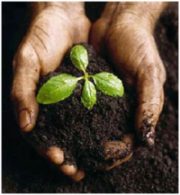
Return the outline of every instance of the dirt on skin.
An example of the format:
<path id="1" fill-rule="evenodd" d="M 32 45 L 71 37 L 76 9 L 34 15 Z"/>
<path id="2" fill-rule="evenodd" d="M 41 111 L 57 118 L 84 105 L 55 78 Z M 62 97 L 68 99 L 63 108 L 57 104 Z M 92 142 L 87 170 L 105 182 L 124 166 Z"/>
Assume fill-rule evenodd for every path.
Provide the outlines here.
<path id="1" fill-rule="evenodd" d="M 70 97 L 63 101 L 54 104 L 44 105 L 40 105 L 39 114 L 35 128 L 29 133 L 24 135 L 29 142 L 36 148 L 47 148 L 51 146 L 57 146 L 65 151 L 65 164 L 77 162 L 77 166 L 87 171 L 87 170 L 92 171 L 102 167 L 105 162 L 106 155 L 104 153 L 104 146 L 107 141 L 121 140 L 122 136 L 126 133 L 130 132 L 136 132 L 133 128 L 134 121 L 133 120 L 134 113 L 135 97 L 130 94 L 125 87 L 125 95 L 122 97 L 111 97 L 103 94 L 97 90 L 97 102 L 91 110 L 86 109 L 81 102 L 81 97 L 84 80 L 81 80 Z M 86 71 L 91 75 L 105 71 L 108 72 L 112 72 L 110 66 L 102 58 L 98 57 L 92 47 L 86 44 L 84 44 L 88 52 L 89 64 Z M 83 73 L 76 68 L 71 62 L 68 51 L 63 64 L 60 66 L 60 70 L 55 73 L 52 73 L 45 77 L 40 82 L 40 87 L 49 79 L 53 76 L 63 73 L 67 73 L 78 77 L 83 76 Z M 128 151 L 125 151 L 118 156 L 122 158 L 127 155 Z M 111 161 L 107 163 L 111 163 Z"/>
<path id="2" fill-rule="evenodd" d="M 6 137 L 3 136 L 3 192 L 17 192 L 36 193 L 40 192 L 51 193 L 71 193 L 79 192 L 120 193 L 126 192 L 133 193 L 147 193 L 151 192 L 172 193 L 178 192 L 178 42 L 178 3 L 171 3 L 171 5 L 164 13 L 161 17 L 157 25 L 155 35 L 159 50 L 167 72 L 167 80 L 165 86 L 165 104 L 157 127 L 156 142 L 155 147 L 150 150 L 144 147 L 139 147 L 135 152 L 132 160 L 121 166 L 109 172 L 103 172 L 89 173 L 84 180 L 79 183 L 74 183 L 62 174 L 58 174 L 56 170 L 51 169 L 46 161 L 38 155 L 22 140 L 21 136 L 14 133 L 15 122 L 6 124 L 6 129 L 3 130 Z"/>

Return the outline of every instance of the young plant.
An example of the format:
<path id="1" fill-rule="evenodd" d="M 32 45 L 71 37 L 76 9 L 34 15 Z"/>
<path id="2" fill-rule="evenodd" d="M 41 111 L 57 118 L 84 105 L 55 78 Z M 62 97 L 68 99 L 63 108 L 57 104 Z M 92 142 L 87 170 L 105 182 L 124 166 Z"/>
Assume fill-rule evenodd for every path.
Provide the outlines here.
<path id="1" fill-rule="evenodd" d="M 37 97 L 37 102 L 43 104 L 51 104 L 56 103 L 65 99 L 69 97 L 73 92 L 77 85 L 77 81 L 84 79 L 84 84 L 82 92 L 81 101 L 84 106 L 85 107 L 90 110 L 95 105 L 97 100 L 96 93 L 96 88 L 106 95 L 110 96 L 119 97 L 123 96 L 124 92 L 124 88 L 122 82 L 118 77 L 111 73 L 106 72 L 102 72 L 92 75 L 88 74 L 86 70 L 89 63 L 88 60 L 88 54 L 86 48 L 81 45 L 75 45 L 71 50 L 70 54 L 70 58 L 73 64 L 78 70 L 83 72 L 84 75 L 80 77 L 76 77 L 70 74 L 62 73 L 56 76 L 52 77 L 45 83 L 42 86 L 38 92 Z M 94 83 L 89 80 L 91 78 L 93 79 Z"/>

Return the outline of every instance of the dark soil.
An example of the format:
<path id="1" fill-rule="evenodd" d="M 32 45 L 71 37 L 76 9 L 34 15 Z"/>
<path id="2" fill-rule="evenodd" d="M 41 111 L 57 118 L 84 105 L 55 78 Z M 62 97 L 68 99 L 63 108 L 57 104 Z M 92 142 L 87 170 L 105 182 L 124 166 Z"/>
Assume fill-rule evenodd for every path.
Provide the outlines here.
<path id="1" fill-rule="evenodd" d="M 24 30 L 26 26 L 15 36 L 14 32 L 16 32 L 19 19 L 26 13 L 21 10 L 27 8 L 24 6 L 17 6 L 17 3 L 3 3 L 3 18 L 5 15 L 3 26 L 3 89 L 4 93 L 3 98 L 3 147 L 2 182 L 3 192 L 11 192 L 15 193 L 19 192 L 34 193 L 42 192 L 49 193 L 59 193 L 92 192 L 107 193 L 112 192 L 120 193 L 124 192 L 139 193 L 159 192 L 170 193 L 178 193 L 178 42 L 178 3 L 172 3 L 159 20 L 155 33 L 157 44 L 167 72 L 167 80 L 165 86 L 165 104 L 157 128 L 156 143 L 154 148 L 150 150 L 144 147 L 140 147 L 136 150 L 132 160 L 121 166 L 109 172 L 104 172 L 89 173 L 84 180 L 79 183 L 74 183 L 63 175 L 57 173 L 57 171 L 50 168 L 48 163 L 42 158 L 27 144 L 23 140 L 21 136 L 18 132 L 18 128 L 13 117 L 9 99 L 10 85 L 11 78 L 8 76 L 13 73 L 8 67 L 4 68 L 4 64 L 6 65 L 11 63 L 13 55 Z M 11 44 L 7 44 L 9 39 L 11 40 Z M 20 12 L 13 11 L 16 8 Z M 18 17 L 16 22 L 15 17 Z"/>
<path id="2" fill-rule="evenodd" d="M 36 148 L 46 148 L 55 145 L 63 149 L 65 153 L 66 163 L 77 162 L 77 166 L 86 170 L 95 170 L 98 168 L 102 167 L 105 161 L 104 146 L 104 142 L 115 140 L 121 140 L 121 137 L 130 130 L 133 131 L 133 122 L 134 110 L 131 108 L 135 107 L 129 105 L 135 98 L 129 92 L 123 97 L 112 97 L 104 95 L 99 91 L 97 89 L 97 102 L 91 111 L 89 110 L 82 105 L 81 100 L 81 95 L 84 82 L 83 79 L 78 85 L 74 92 L 70 97 L 63 101 L 55 104 L 45 105 L 40 105 L 40 110 L 36 126 L 33 131 L 25 135 L 27 140 L 31 142 Z M 112 72 L 111 68 L 102 58 L 98 57 L 92 47 L 92 46 L 85 45 L 88 51 L 89 63 L 87 70 L 88 73 L 92 75 L 103 71 Z M 52 73 L 41 79 L 41 85 L 53 76 L 62 73 L 68 73 L 78 77 L 84 75 L 79 71 L 77 70 L 71 62 L 68 51 L 63 64 L 60 66 L 60 70 L 55 73 Z"/>

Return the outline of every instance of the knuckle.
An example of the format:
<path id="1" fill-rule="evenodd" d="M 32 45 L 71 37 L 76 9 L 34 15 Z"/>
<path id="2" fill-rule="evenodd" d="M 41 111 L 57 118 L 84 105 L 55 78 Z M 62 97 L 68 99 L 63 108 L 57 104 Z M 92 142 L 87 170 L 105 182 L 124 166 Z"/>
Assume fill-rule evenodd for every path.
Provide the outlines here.
<path id="1" fill-rule="evenodd" d="M 164 69 L 163 65 L 157 64 L 148 64 L 150 65 L 146 65 L 144 68 L 144 72 L 143 70 L 145 76 L 151 79 L 153 78 L 158 80 L 160 83 L 164 83 L 166 76 L 165 67 Z"/>
<path id="2" fill-rule="evenodd" d="M 15 69 L 19 67 L 20 66 L 35 66 L 33 65 L 38 64 L 37 61 L 37 55 L 30 43 L 26 43 L 22 45 L 18 50 L 15 56 L 14 55 L 13 64 L 13 68 Z"/>
<path id="3" fill-rule="evenodd" d="M 28 56 L 29 58 L 32 54 L 31 55 L 32 52 L 30 48 L 30 46 L 29 48 L 26 44 L 25 46 L 22 46 L 18 53 L 17 58 L 17 60 L 24 60 L 28 59 Z"/>
<path id="4" fill-rule="evenodd" d="M 157 70 L 154 66 L 153 64 L 149 64 L 145 66 L 144 69 L 144 74 L 146 75 L 150 75 L 151 76 L 156 74 L 157 75 L 158 74 Z"/>
<path id="5" fill-rule="evenodd" d="M 17 90 L 12 89 L 11 94 L 11 99 L 14 103 L 20 101 L 21 96 L 15 91 Z"/>
<path id="6" fill-rule="evenodd" d="M 23 100 L 23 95 L 19 90 L 18 91 L 14 85 L 11 91 L 11 100 L 14 102 L 22 102 Z"/>

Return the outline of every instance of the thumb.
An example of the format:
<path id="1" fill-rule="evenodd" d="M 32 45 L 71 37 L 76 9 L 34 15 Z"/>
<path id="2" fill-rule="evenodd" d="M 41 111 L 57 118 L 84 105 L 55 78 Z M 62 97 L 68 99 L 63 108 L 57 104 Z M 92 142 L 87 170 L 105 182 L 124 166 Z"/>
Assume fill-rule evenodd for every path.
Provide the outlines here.
<path id="1" fill-rule="evenodd" d="M 137 77 L 137 83 L 138 105 L 136 117 L 136 128 L 138 132 L 139 138 L 148 145 L 150 146 L 154 144 L 155 134 L 155 128 L 162 110 L 164 102 L 164 93 L 163 86 L 165 79 L 165 71 L 162 63 L 160 59 L 158 64 L 152 64 L 148 66 L 144 66 L 146 67 L 141 71 L 139 73 Z"/>
<path id="2" fill-rule="evenodd" d="M 22 46 L 20 50 L 15 57 L 13 63 L 14 73 L 14 77 L 11 94 L 13 102 L 14 102 L 16 111 L 17 118 L 21 129 L 26 132 L 31 130 L 35 124 L 36 119 L 38 111 L 38 106 L 36 102 L 35 97 L 36 83 L 38 82 L 39 78 L 40 68 L 37 55 L 36 54 L 30 45 L 26 44 Z"/>

